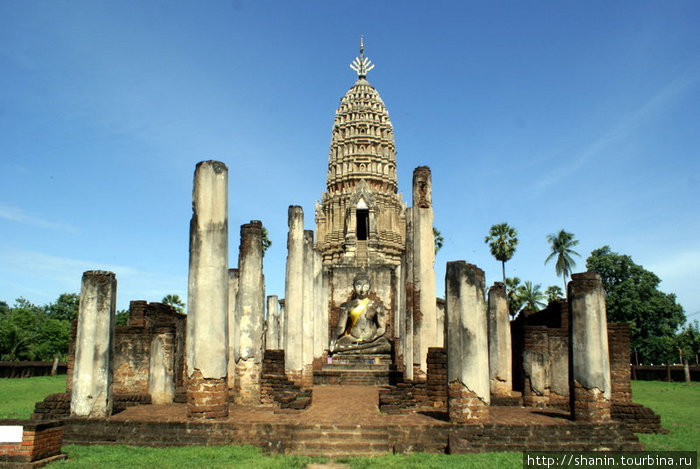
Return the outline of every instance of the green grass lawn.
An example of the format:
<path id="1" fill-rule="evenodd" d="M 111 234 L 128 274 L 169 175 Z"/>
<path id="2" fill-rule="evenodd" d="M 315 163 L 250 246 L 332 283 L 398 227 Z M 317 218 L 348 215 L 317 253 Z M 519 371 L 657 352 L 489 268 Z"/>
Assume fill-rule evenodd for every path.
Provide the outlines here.
<path id="1" fill-rule="evenodd" d="M 29 418 L 34 409 L 34 404 L 39 401 L 43 400 L 47 395 L 55 393 L 65 392 L 66 382 L 66 375 L 58 375 L 60 376 L 48 377 L 18 378 L 0 378 L 0 419 L 25 419 Z"/>
<path id="2" fill-rule="evenodd" d="M 248 446 L 167 448 L 160 449 L 124 446 L 84 446 L 66 445 L 63 450 L 70 458 L 66 461 L 54 463 L 49 467 L 62 468 L 104 467 L 163 468 L 196 467 L 201 469 L 215 467 L 240 468 L 304 468 L 310 462 L 324 462 L 325 458 L 312 458 L 297 456 L 278 456 L 264 455 L 259 448 Z M 662 416 L 662 425 L 669 430 L 669 434 L 649 435 L 637 435 L 649 450 L 698 450 L 700 446 L 700 384 L 635 381 L 632 385 L 634 400 L 651 408 Z M 417 454 L 409 455 L 387 455 L 375 458 L 355 458 L 341 461 L 354 469 L 405 468 L 437 469 L 456 468 L 522 468 L 522 453 L 496 453 L 456 455 Z M 0 418 L 29 418 L 35 402 L 52 393 L 64 391 L 65 385 L 65 376 L 19 379 L 0 379 Z"/>
<path id="3" fill-rule="evenodd" d="M 638 434 L 640 441 L 645 444 L 647 450 L 700 450 L 700 383 L 692 383 L 688 384 L 674 382 L 670 383 L 661 381 L 632 381 L 633 400 L 648 407 L 661 416 L 662 426 L 669 430 L 669 434 Z"/>

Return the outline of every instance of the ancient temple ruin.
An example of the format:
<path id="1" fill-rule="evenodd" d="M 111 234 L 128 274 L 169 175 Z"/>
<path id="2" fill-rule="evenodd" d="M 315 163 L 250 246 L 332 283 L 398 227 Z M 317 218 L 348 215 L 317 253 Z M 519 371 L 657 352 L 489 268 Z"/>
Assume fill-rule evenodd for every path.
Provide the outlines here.
<path id="1" fill-rule="evenodd" d="M 371 415 L 372 429 L 383 428 L 378 451 L 471 451 L 543 449 L 567 449 L 567 440 L 581 449 L 640 448 L 631 430 L 659 430 L 658 416 L 631 401 L 629 382 L 629 332 L 623 325 L 607 324 L 603 289 L 596 273 L 573 274 L 567 301 L 550 304 L 546 310 L 511 322 L 503 283 L 487 288 L 483 270 L 462 260 L 447 263 L 444 299 L 436 296 L 431 169 L 424 165 L 414 169 L 410 207 L 398 192 L 396 149 L 389 111 L 366 76 L 373 67 L 362 47 L 352 66 L 358 77 L 340 101 L 332 127 L 326 186 L 315 208 L 315 230 L 304 230 L 304 210 L 297 204 L 288 207 L 287 259 L 264 259 L 285 268 L 285 297 L 265 296 L 261 223 L 257 220 L 241 226 L 237 267 L 229 266 L 228 225 L 228 167 L 221 161 L 204 161 L 197 164 L 194 177 L 187 316 L 159 303 L 132 302 L 128 326 L 114 327 L 116 278 L 109 272 L 84 273 L 80 314 L 74 333 L 66 394 L 53 395 L 37 405 L 36 418 L 68 417 L 67 440 L 81 443 L 87 431 L 93 443 L 101 440 L 153 444 L 148 434 L 118 430 L 124 426 L 157 421 L 157 413 L 146 416 L 137 409 L 154 404 L 168 407 L 178 418 L 169 418 L 174 441 L 184 437 L 183 444 L 252 443 L 276 452 L 298 452 L 305 419 L 313 419 L 313 403 L 350 385 L 366 385 L 371 404 L 383 414 Z M 341 424 L 354 425 L 359 446 L 363 444 L 362 421 L 354 424 L 351 408 Z M 242 409 L 255 409 L 259 420 L 246 424 L 236 420 Z M 569 435 L 564 443 L 552 443 L 552 434 Z M 309 442 L 303 451 L 324 454 Z M 412 420 L 395 420 L 396 414 L 411 416 Z M 298 414 L 273 414 L 281 408 Z M 336 438 L 330 429 L 321 438 Z"/>

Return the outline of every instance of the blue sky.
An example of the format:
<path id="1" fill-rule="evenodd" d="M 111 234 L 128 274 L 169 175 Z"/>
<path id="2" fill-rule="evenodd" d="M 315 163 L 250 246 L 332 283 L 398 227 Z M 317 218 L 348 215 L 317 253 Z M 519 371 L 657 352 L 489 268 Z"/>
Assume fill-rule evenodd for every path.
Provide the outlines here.
<path id="1" fill-rule="evenodd" d="M 119 309 L 135 298 L 157 301 L 170 292 L 186 297 L 192 178 L 196 162 L 209 159 L 223 160 L 229 167 L 230 265 L 236 266 L 240 225 L 252 219 L 263 220 L 273 243 L 264 260 L 268 294 L 283 296 L 287 206 L 303 205 L 307 229 L 314 229 L 313 210 L 324 189 L 330 136 L 336 106 L 356 77 L 348 65 L 357 54 L 360 34 L 365 36 L 366 55 L 377 65 L 368 77 L 387 105 L 395 130 L 400 191 L 409 202 L 412 169 L 422 164 L 432 167 L 435 223 L 446 239 L 437 259 L 438 292 L 442 295 L 445 262 L 464 259 L 485 269 L 488 284 L 500 279 L 500 264 L 492 258 L 483 240 L 491 224 L 507 222 L 518 229 L 520 244 L 506 272 L 543 285 L 562 285 L 551 264 L 543 265 L 549 249 L 545 236 L 564 228 L 580 240 L 577 271 L 585 270 L 585 259 L 593 249 L 607 245 L 661 276 L 663 291 L 676 293 L 690 319 L 700 319 L 700 28 L 700 3 L 694 1 L 538 2 L 341 2 L 11 1 L 0 2 L 0 229 L 0 299 L 11 303 L 20 296 L 40 304 L 51 302 L 62 292 L 78 292 L 83 270 L 106 269 L 117 273 Z"/>

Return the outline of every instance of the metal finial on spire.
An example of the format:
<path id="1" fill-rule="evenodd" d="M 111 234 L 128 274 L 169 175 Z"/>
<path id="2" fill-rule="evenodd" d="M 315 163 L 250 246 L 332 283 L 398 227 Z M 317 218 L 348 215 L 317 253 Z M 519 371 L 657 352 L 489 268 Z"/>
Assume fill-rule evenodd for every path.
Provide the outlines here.
<path id="1" fill-rule="evenodd" d="M 352 69 L 357 73 L 359 78 L 363 78 L 366 77 L 367 73 L 372 70 L 374 66 L 368 58 L 364 57 L 364 51 L 363 36 L 361 36 L 360 45 L 360 55 L 354 59 L 350 67 Z"/>

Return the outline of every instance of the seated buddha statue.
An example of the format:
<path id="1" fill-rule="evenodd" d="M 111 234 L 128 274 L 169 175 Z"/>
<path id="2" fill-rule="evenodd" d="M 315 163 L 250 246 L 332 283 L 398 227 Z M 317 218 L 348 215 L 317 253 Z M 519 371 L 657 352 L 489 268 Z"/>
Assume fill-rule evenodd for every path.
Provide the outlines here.
<path id="1" fill-rule="evenodd" d="M 330 345 L 330 354 L 385 354 L 391 352 L 391 344 L 385 336 L 386 330 L 386 310 L 382 302 L 373 300 L 368 297 L 371 285 L 368 275 L 364 273 L 360 273 L 353 279 L 354 295 L 353 299 L 341 305 L 335 336 Z"/>

